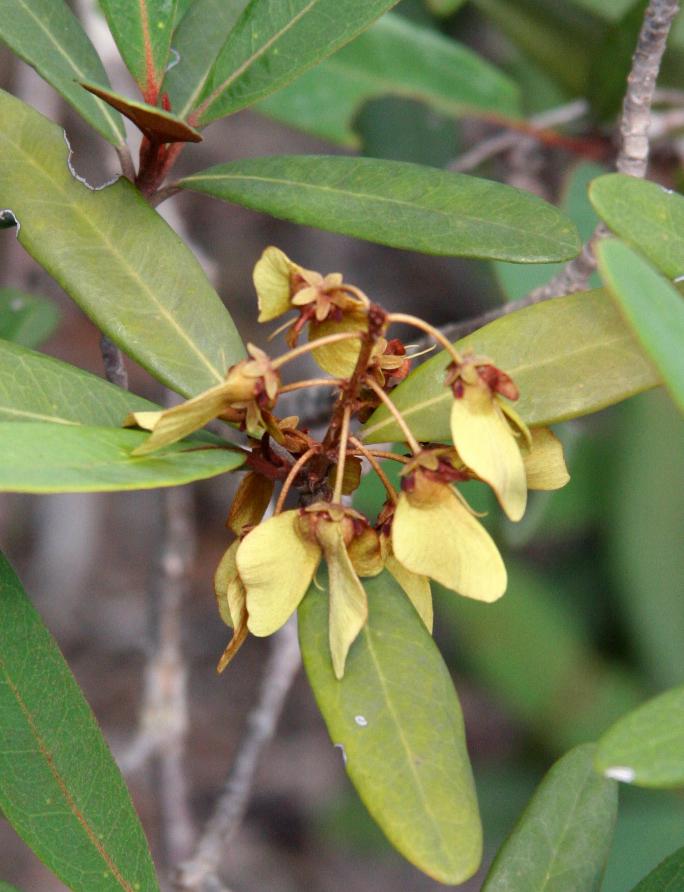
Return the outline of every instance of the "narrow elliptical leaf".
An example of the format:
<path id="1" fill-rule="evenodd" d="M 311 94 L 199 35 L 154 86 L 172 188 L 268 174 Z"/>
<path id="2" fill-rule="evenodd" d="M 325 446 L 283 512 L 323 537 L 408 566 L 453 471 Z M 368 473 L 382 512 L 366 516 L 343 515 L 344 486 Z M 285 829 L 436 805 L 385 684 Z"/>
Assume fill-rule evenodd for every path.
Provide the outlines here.
<path id="1" fill-rule="evenodd" d="M 594 745 L 584 743 L 563 756 L 548 772 L 512 832 L 499 851 L 483 885 L 484 892 L 598 892 L 611 844 L 617 812 L 617 783 L 595 775 L 592 764 Z"/>
<path id="2" fill-rule="evenodd" d="M 680 888 L 684 888 L 684 846 L 669 856 L 650 873 L 639 882 L 632 892 L 669 892 L 675 892 Z"/>
<path id="3" fill-rule="evenodd" d="M 680 686 L 653 698 L 616 722 L 599 740 L 595 760 L 596 769 L 607 777 L 645 787 L 684 787 L 684 687 Z"/>
<path id="4" fill-rule="evenodd" d="M 363 580 L 369 603 L 369 620 L 350 649 L 343 679 L 335 679 L 328 644 L 328 594 L 313 584 L 299 609 L 299 632 L 305 668 L 334 745 L 340 748 L 348 774 L 367 808 L 392 843 L 412 864 L 442 883 L 461 883 L 476 872 L 481 858 L 481 829 L 459 702 L 448 671 L 429 633 L 406 595 L 386 570 L 378 577 Z M 320 574 L 324 590 L 328 580 Z"/>
<path id="5" fill-rule="evenodd" d="M 296 81 L 261 101 L 256 110 L 286 124 L 340 144 L 359 148 L 360 139 L 354 128 L 354 121 L 364 103 L 379 97 L 392 96 L 416 100 L 443 114 L 455 117 L 500 114 L 514 117 L 521 114 L 519 92 L 514 82 L 481 57 L 463 45 L 432 30 L 417 26 L 401 16 L 389 12 L 349 45 L 301 76 Z"/>
<path id="6" fill-rule="evenodd" d="M 121 55 L 139 87 L 146 102 L 156 104 L 169 57 L 171 39 L 175 22 L 177 0 L 101 0 L 101 5 Z"/>
<path id="7" fill-rule="evenodd" d="M 0 421 L 45 421 L 54 423 L 120 427 L 127 414 L 134 411 L 153 411 L 160 408 L 153 403 L 114 385 L 105 380 L 69 364 L 11 343 L 0 341 Z"/>
<path id="8" fill-rule="evenodd" d="M 6 559 L 0 554 L 0 607 L 3 615 L 0 625 L 0 808 L 22 839 L 73 892 L 156 892 L 158 886 L 147 843 L 122 778 L 93 715 L 56 644 L 30 602 Z"/>
<path id="9" fill-rule="evenodd" d="M 605 284 L 618 305 L 632 331 L 659 372 L 667 389 L 684 413 L 684 299 L 672 284 L 626 244 L 614 239 L 602 240 L 597 249 L 598 266 Z"/>
<path id="10" fill-rule="evenodd" d="M 533 195 L 493 181 L 402 162 L 339 156 L 275 156 L 240 160 L 191 175 L 179 182 L 183 186 L 303 225 L 311 226 L 387 245 L 432 254 L 506 259 L 521 262 L 542 262 L 573 257 L 580 245 L 575 225 L 555 208 Z"/>
<path id="11" fill-rule="evenodd" d="M 39 493 L 72 492 L 97 492 L 145 489 L 179 485 L 233 471 L 244 463 L 245 453 L 224 445 L 215 445 L 197 437 L 187 439 L 158 451 L 153 455 L 133 456 L 132 452 L 147 439 L 147 432 L 112 428 L 35 421 L 31 422 L 0 422 L 0 491 Z"/>
<path id="12" fill-rule="evenodd" d="M 394 5 L 398 0 L 290 0 L 286 4 L 280 0 L 251 0 L 236 24 L 219 55 L 207 81 L 198 108 L 197 123 L 203 124 L 238 111 L 280 88 L 354 38 Z"/>
<path id="13" fill-rule="evenodd" d="M 0 91 L 0 116 L 8 125 L 0 130 L 0 207 L 9 207 L 19 222 L 18 240 L 97 324 L 99 328 L 163 383 L 189 397 L 222 381 L 229 366 L 243 357 L 242 343 L 230 317 L 193 254 L 125 178 L 94 192 L 72 177 L 67 164 L 67 151 L 60 128 L 14 97 Z"/>
<path id="14" fill-rule="evenodd" d="M 16 54 L 30 65 L 55 89 L 107 140 L 115 146 L 123 144 L 125 137 L 123 123 L 117 113 L 95 97 L 84 92 L 79 85 L 80 80 L 94 81 L 106 87 L 110 84 L 98 55 L 77 19 L 63 0 L 0 0 L 0 37 Z"/>
<path id="15" fill-rule="evenodd" d="M 528 425 L 544 426 L 599 410 L 659 384 L 659 375 L 636 341 L 607 294 L 601 289 L 539 303 L 498 319 L 458 342 L 460 351 L 470 348 L 479 354 L 491 357 L 497 366 L 512 376 L 522 394 L 514 408 Z M 419 440 L 446 440 L 450 439 L 449 412 L 453 397 L 444 384 L 444 372 L 451 359 L 442 351 L 421 366 L 393 391 L 392 398 Z M 402 441 L 404 436 L 387 410 L 381 406 L 368 421 L 364 436 L 369 442 Z"/>

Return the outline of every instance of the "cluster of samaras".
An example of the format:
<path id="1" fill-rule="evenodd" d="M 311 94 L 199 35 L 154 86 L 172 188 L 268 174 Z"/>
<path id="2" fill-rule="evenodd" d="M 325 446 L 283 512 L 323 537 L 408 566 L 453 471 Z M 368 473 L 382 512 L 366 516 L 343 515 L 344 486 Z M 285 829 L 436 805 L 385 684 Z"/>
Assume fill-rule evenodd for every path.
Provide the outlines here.
<path id="1" fill-rule="evenodd" d="M 153 432 L 137 452 L 150 453 L 185 436 L 217 417 L 239 425 L 250 436 L 249 468 L 230 510 L 228 525 L 237 537 L 225 554 L 215 576 L 220 614 L 235 631 L 218 667 L 228 663 L 249 632 L 262 637 L 279 629 L 296 609 L 313 580 L 321 560 L 326 560 L 330 604 L 329 639 L 335 675 L 342 678 L 348 651 L 366 621 L 369 608 L 361 578 L 377 575 L 385 567 L 405 591 L 429 630 L 432 626 L 431 578 L 461 595 L 489 602 L 501 597 L 506 587 L 506 571 L 498 549 L 454 483 L 476 478 L 489 484 L 510 520 L 519 520 L 525 511 L 528 489 L 556 489 L 569 480 L 559 442 L 548 429 L 529 430 L 510 405 L 519 397 L 515 382 L 486 358 L 458 352 L 438 331 L 416 317 L 386 312 L 337 273 L 323 275 L 298 266 L 273 246 L 265 251 L 253 271 L 260 312 L 259 321 L 267 322 L 293 310 L 297 315 L 286 324 L 288 351 L 274 359 L 250 344 L 248 358 L 229 368 L 224 382 L 167 411 L 135 413 L 126 421 Z M 401 341 L 386 339 L 387 328 L 396 322 L 409 323 L 433 336 L 451 355 L 444 383 L 453 395 L 450 420 L 452 444 L 420 444 L 387 393 L 408 374 L 410 359 Z M 295 417 L 280 419 L 273 412 L 280 394 L 300 388 L 330 386 L 338 392 L 323 439 L 314 439 Z M 383 402 L 400 427 L 411 455 L 400 455 L 366 446 L 351 430 L 353 420 L 363 421 Z M 388 493 L 375 525 L 342 501 L 359 486 L 363 459 L 378 474 Z M 308 351 L 329 376 L 282 385 L 280 371 L 286 363 Z M 381 467 L 386 459 L 402 462 L 401 490 L 397 493 Z M 277 481 L 282 484 L 272 516 L 263 521 Z M 283 511 L 289 492 L 299 493 L 299 507 Z M 303 329 L 308 329 L 308 343 L 296 346 Z"/>

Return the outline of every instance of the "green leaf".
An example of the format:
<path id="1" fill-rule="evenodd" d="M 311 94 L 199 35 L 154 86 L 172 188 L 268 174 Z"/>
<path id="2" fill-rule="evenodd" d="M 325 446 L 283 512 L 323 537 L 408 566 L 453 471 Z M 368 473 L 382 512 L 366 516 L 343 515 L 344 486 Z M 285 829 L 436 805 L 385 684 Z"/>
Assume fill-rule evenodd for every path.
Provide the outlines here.
<path id="1" fill-rule="evenodd" d="M 124 144 L 125 132 L 120 116 L 101 101 L 83 91 L 78 82 L 86 80 L 108 85 L 109 81 L 97 53 L 76 18 L 63 0 L 0 0 L 0 37 L 16 54 L 30 65 L 56 90 L 107 140 L 115 146 Z"/>
<path id="2" fill-rule="evenodd" d="M 363 104 L 377 97 L 391 96 L 417 100 L 444 114 L 454 116 L 500 113 L 509 116 L 520 116 L 519 91 L 513 82 L 481 57 L 457 42 L 429 29 L 416 26 L 401 16 L 389 13 L 349 45 L 286 87 L 259 103 L 256 110 L 296 128 L 350 147 L 359 147 L 359 137 L 354 128 L 355 119 Z"/>
<path id="3" fill-rule="evenodd" d="M 8 342 L 0 342 L 0 421 L 47 421 L 55 423 L 119 427 L 129 412 L 157 410 L 158 406 L 72 365 Z"/>
<path id="4" fill-rule="evenodd" d="M 592 892 L 598 892 L 610 848 L 617 812 L 617 783 L 595 775 L 592 766 L 595 745 L 582 744 L 563 756 L 548 772 L 512 832 L 499 851 L 483 885 L 483 892 Z"/>
<path id="5" fill-rule="evenodd" d="M 407 597 L 385 570 L 378 578 L 362 580 L 369 599 L 369 621 L 350 650 L 344 677 L 340 682 L 333 676 L 328 641 L 328 596 L 313 584 L 299 610 L 299 633 L 305 668 L 334 745 L 340 747 L 350 779 L 371 814 L 394 846 L 415 866 L 442 883 L 461 883 L 477 870 L 481 856 L 481 829 L 459 702 L 448 671 L 434 643 Z"/>
<path id="6" fill-rule="evenodd" d="M 178 62 L 168 70 L 163 83 L 162 92 L 167 93 L 173 111 L 181 118 L 187 118 L 196 105 L 218 54 L 249 0 L 195 0 L 183 18 L 173 38 L 173 49 L 178 55 Z"/>
<path id="7" fill-rule="evenodd" d="M 608 174 L 598 178 L 591 184 L 589 192 L 590 199 L 597 212 L 614 232 L 654 263 L 667 277 L 674 278 L 684 274 L 684 197 L 664 188 L 656 183 L 621 174 Z"/>
<path id="8" fill-rule="evenodd" d="M 38 856 L 73 892 L 130 892 L 159 890 L 145 837 L 122 778 L 93 715 L 56 644 L 35 611 L 6 559 L 0 554 L 0 598 L 3 620 L 0 626 L 0 806 L 18 834 Z"/>
<path id="9" fill-rule="evenodd" d="M 458 342 L 458 350 L 472 349 L 491 358 L 494 364 L 512 376 L 522 394 L 514 407 L 527 424 L 540 426 L 591 413 L 659 384 L 659 378 L 610 299 L 601 289 L 538 303 L 496 320 Z M 417 438 L 424 441 L 450 440 L 449 413 L 452 395 L 443 383 L 445 370 L 450 359 L 443 351 L 416 369 L 392 394 L 392 400 L 402 413 Z M 364 439 L 370 442 L 403 441 L 403 435 L 385 407 L 381 406 L 366 423 Z"/>
<path id="10" fill-rule="evenodd" d="M 0 288 L 0 339 L 11 341 L 29 347 L 37 346 L 49 338 L 58 324 L 59 314 L 53 303 L 44 298 L 25 293 L 13 288 Z"/>
<path id="11" fill-rule="evenodd" d="M 594 763 L 597 770 L 607 777 L 644 787 L 684 787 L 684 686 L 680 686 L 650 700 L 616 722 L 599 740 Z"/>
<path id="12" fill-rule="evenodd" d="M 673 853 L 634 887 L 633 892 L 671 892 L 676 892 L 677 887 L 684 888 L 684 846 Z"/>
<path id="13" fill-rule="evenodd" d="M 0 453 L 3 458 L 0 468 L 0 491 L 38 493 L 71 492 L 97 492 L 146 489 L 178 485 L 212 477 L 236 469 L 244 463 L 245 453 L 226 446 L 217 446 L 195 437 L 172 445 L 149 456 L 131 456 L 132 451 L 146 439 L 148 434 L 142 431 L 35 421 L 31 422 L 0 422 Z"/>
<path id="14" fill-rule="evenodd" d="M 95 95 L 129 119 L 149 138 L 153 138 L 162 143 L 181 142 L 199 142 L 203 140 L 201 134 L 178 117 L 168 112 L 151 105 L 131 100 L 110 90 L 106 90 L 95 84 L 82 82 L 81 86 L 86 90 Z"/>
<path id="15" fill-rule="evenodd" d="M 140 88 L 146 102 L 156 103 L 169 56 L 171 38 L 175 21 L 177 0 L 138 0 L 134 2 L 118 0 L 100 0 L 111 31 L 124 61 Z"/>
<path id="16" fill-rule="evenodd" d="M 624 405 L 619 415 L 615 439 L 621 448 L 613 449 L 611 490 L 609 498 L 610 513 L 602 533 L 607 544 L 616 593 L 619 597 L 618 610 L 642 669 L 656 689 L 663 689 L 684 683 L 684 600 L 681 595 L 684 576 L 684 551 L 681 547 L 681 532 L 684 528 L 684 450 L 678 447 L 684 440 L 684 419 L 674 408 L 663 390 L 659 390 Z"/>
<path id="17" fill-rule="evenodd" d="M 207 81 L 198 110 L 198 123 L 205 124 L 250 105 L 283 86 L 354 38 L 394 5 L 398 0 L 290 0 L 286 3 L 276 0 L 252 0 L 235 26 L 219 55 Z"/>
<path id="18" fill-rule="evenodd" d="M 230 317 L 191 252 L 126 179 L 94 192 L 71 176 L 61 129 L 15 98 L 0 92 L 0 118 L 7 123 L 0 132 L 0 206 L 10 208 L 20 223 L 19 241 L 96 323 L 98 327 L 164 384 L 189 397 L 222 381 L 228 367 L 243 356 L 243 346 Z"/>
<path id="19" fill-rule="evenodd" d="M 16 887 L 2 881 L 0 881 L 0 892 L 21 892 Z"/>
<path id="20" fill-rule="evenodd" d="M 573 257 L 581 246 L 574 225 L 555 208 L 531 194 L 491 181 L 402 162 L 338 156 L 276 156 L 241 160 L 209 169 L 182 179 L 179 184 L 287 220 L 383 244 L 433 254 L 509 259 L 519 262 L 540 262 Z"/>
<path id="21" fill-rule="evenodd" d="M 626 15 L 635 4 L 635 0 L 572 0 L 573 4 L 578 7 L 583 8 L 595 15 L 612 22 L 617 22 Z"/>
<path id="22" fill-rule="evenodd" d="M 598 266 L 605 284 L 617 303 L 631 329 L 662 376 L 663 382 L 678 405 L 684 412 L 684 300 L 678 291 L 648 263 L 624 243 L 610 238 L 599 243 L 597 247 Z"/>

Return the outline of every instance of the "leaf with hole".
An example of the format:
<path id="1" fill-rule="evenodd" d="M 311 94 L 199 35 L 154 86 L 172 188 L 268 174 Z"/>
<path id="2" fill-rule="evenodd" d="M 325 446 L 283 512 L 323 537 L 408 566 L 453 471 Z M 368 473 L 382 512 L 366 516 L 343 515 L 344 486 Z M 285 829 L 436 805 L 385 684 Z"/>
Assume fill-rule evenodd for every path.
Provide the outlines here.
<path id="1" fill-rule="evenodd" d="M 485 892 L 598 892 L 611 844 L 617 813 L 617 783 L 595 775 L 592 765 L 594 745 L 584 743 L 563 756 L 548 772 L 508 838 L 498 852 L 481 889 Z"/>
<path id="2" fill-rule="evenodd" d="M 606 293 L 596 290 L 538 303 L 497 319 L 458 342 L 460 352 L 470 349 L 487 356 L 514 379 L 522 394 L 514 407 L 528 425 L 545 426 L 594 412 L 658 385 L 660 379 Z M 444 385 L 444 372 L 451 359 L 443 351 L 416 369 L 392 394 L 392 400 L 405 417 L 415 436 L 421 441 L 444 441 L 450 439 L 449 417 L 452 394 Z M 364 437 L 369 442 L 402 441 L 403 435 L 385 406 L 381 406 L 366 423 Z"/>
<path id="3" fill-rule="evenodd" d="M 684 299 L 672 284 L 626 244 L 614 239 L 602 240 L 597 247 L 598 266 L 605 284 L 624 316 L 629 326 L 662 377 L 663 382 L 680 409 L 684 412 Z"/>
<path id="4" fill-rule="evenodd" d="M 436 111 L 454 117 L 502 114 L 513 118 L 521 114 L 519 92 L 514 82 L 481 57 L 463 45 L 432 30 L 417 26 L 401 16 L 389 13 L 351 43 L 289 85 L 261 101 L 256 110 L 288 125 L 339 144 L 359 148 L 360 139 L 355 127 L 355 118 L 365 103 L 378 97 L 393 96 L 420 101 Z"/>
<path id="5" fill-rule="evenodd" d="M 155 892 L 159 889 L 146 840 L 122 778 L 93 715 L 56 644 L 27 597 L 7 560 L 0 554 L 0 598 L 3 620 L 0 624 L 0 807 L 17 833 L 34 852 L 73 892 Z"/>
<path id="6" fill-rule="evenodd" d="M 398 0 L 291 0 L 287 3 L 277 0 L 252 0 L 236 23 L 220 53 L 205 85 L 198 107 L 197 123 L 205 124 L 248 106 L 291 81 L 353 39 L 393 6 Z"/>
<path id="7" fill-rule="evenodd" d="M 54 331 L 59 321 L 59 314 L 54 304 L 45 298 L 25 293 L 13 288 L 0 288 L 0 340 L 12 341 L 27 347 L 35 347 L 47 340 Z"/>
<path id="8" fill-rule="evenodd" d="M 599 740 L 594 762 L 596 769 L 604 775 L 639 786 L 665 788 L 684 787 L 684 687 L 680 686 L 653 698 L 616 722 Z"/>
<path id="9" fill-rule="evenodd" d="M 532 195 L 499 183 L 404 162 L 337 156 L 274 156 L 248 159 L 217 166 L 182 179 L 180 185 L 293 222 L 396 247 L 438 255 L 496 258 L 527 262 L 541 262 L 573 257 L 581 247 L 575 225 L 554 207 Z"/>
<path id="10" fill-rule="evenodd" d="M 175 22 L 177 0 L 100 0 L 112 34 L 123 59 L 147 102 L 156 102 L 169 57 L 171 39 Z"/>
<path id="11" fill-rule="evenodd" d="M 0 38 L 21 58 L 30 65 L 56 90 L 107 140 L 115 146 L 124 144 L 125 132 L 120 116 L 105 104 L 82 90 L 78 82 L 85 80 L 108 85 L 108 79 L 97 53 L 78 21 L 64 0 L 0 0 Z"/>
<path id="12" fill-rule="evenodd" d="M 222 381 L 229 366 L 243 357 L 243 345 L 233 322 L 194 256 L 180 239 L 125 178 L 94 192 L 71 176 L 61 129 L 15 98 L 0 92 L 0 115 L 9 125 L 0 132 L 0 205 L 10 208 L 20 223 L 18 238 L 23 247 L 50 273 L 104 333 L 167 386 L 189 397 Z"/>
<path id="13" fill-rule="evenodd" d="M 448 671 L 432 639 L 409 600 L 386 570 L 377 577 L 363 580 L 369 603 L 369 621 L 351 648 L 342 680 L 334 678 L 328 642 L 328 600 L 325 575 L 319 574 L 323 592 L 313 583 L 299 609 L 299 633 L 305 668 L 334 745 L 340 749 L 348 774 L 367 808 L 392 843 L 412 864 L 442 883 L 461 883 L 476 872 L 481 858 L 481 829 L 459 702 Z"/>

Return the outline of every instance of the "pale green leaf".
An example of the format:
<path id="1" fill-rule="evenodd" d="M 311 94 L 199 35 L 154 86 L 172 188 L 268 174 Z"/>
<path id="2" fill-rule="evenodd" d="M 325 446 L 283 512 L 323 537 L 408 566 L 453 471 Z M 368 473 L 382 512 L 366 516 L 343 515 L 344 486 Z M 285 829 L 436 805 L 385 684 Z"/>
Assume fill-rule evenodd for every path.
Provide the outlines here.
<path id="1" fill-rule="evenodd" d="M 46 421 L 56 423 L 119 427 L 130 411 L 155 411 L 158 406 L 72 365 L 8 342 L 0 342 L 0 421 Z"/>
<path id="2" fill-rule="evenodd" d="M 293 127 L 350 147 L 359 147 L 359 137 L 354 128 L 354 121 L 363 104 L 374 98 L 393 96 L 416 100 L 443 114 L 455 117 L 497 113 L 513 117 L 520 114 L 519 91 L 514 83 L 485 60 L 464 46 L 434 31 L 414 25 L 401 16 L 389 13 L 349 45 L 286 87 L 259 103 L 257 110 Z"/>
<path id="3" fill-rule="evenodd" d="M 8 124 L 0 130 L 0 206 L 10 208 L 20 223 L 18 238 L 26 250 L 46 269 L 93 320 L 102 331 L 166 385 L 189 397 L 222 381 L 229 366 L 243 357 L 243 346 L 230 317 L 191 252 L 126 179 L 94 192 L 72 177 L 67 164 L 67 151 L 61 129 L 15 98 L 0 92 L 0 117 Z"/>
<path id="4" fill-rule="evenodd" d="M 684 887 L 684 846 L 668 857 L 633 888 L 632 892 L 676 892 Z"/>
<path id="5" fill-rule="evenodd" d="M 47 299 L 22 292 L 13 288 L 0 288 L 0 338 L 28 347 L 38 346 L 52 334 L 59 322 L 59 314 L 54 304 Z"/>
<path id="6" fill-rule="evenodd" d="M 644 787 L 684 787 L 684 687 L 680 686 L 653 698 L 616 722 L 599 740 L 594 764 L 597 770 L 607 777 Z"/>
<path id="7" fill-rule="evenodd" d="M 130 120 L 149 138 L 162 143 L 181 142 L 199 142 L 203 140 L 199 132 L 175 115 L 149 104 L 132 100 L 126 97 L 91 83 L 84 82 L 80 85 L 89 92 L 97 96 Z"/>
<path id="8" fill-rule="evenodd" d="M 0 554 L 0 602 L 2 613 L 0 628 L 0 806 L 17 833 L 36 854 L 73 892 L 154 892 L 159 889 L 147 843 L 122 778 L 93 715 L 56 644 L 35 611 L 6 559 Z"/>
<path id="9" fill-rule="evenodd" d="M 617 812 L 617 783 L 595 775 L 592 764 L 595 746 L 584 743 L 563 756 L 548 772 L 508 838 L 497 855 L 483 886 L 484 892 L 598 892 L 611 844 Z"/>
<path id="10" fill-rule="evenodd" d="M 206 83 L 198 110 L 198 122 L 204 124 L 250 105 L 286 84 L 354 38 L 394 5 L 398 0 L 290 0 L 286 4 L 280 0 L 252 0 L 238 21 L 221 51 Z"/>
<path id="11" fill-rule="evenodd" d="M 339 748 L 351 780 L 367 808 L 392 843 L 411 863 L 442 883 L 461 883 L 477 870 L 481 856 L 481 831 L 460 706 L 448 671 L 432 639 L 407 597 L 386 570 L 378 577 L 363 580 L 369 603 L 369 620 L 349 652 L 344 677 L 338 681 L 333 673 L 328 643 L 328 600 L 325 577 L 321 574 L 324 592 L 312 585 L 299 610 L 299 632 L 305 668 L 334 745 Z"/>
<path id="12" fill-rule="evenodd" d="M 173 38 L 172 47 L 179 60 L 168 70 L 163 83 L 162 91 L 168 95 L 172 110 L 181 118 L 187 118 L 195 107 L 219 52 L 249 0 L 195 0 L 183 18 Z"/>
<path id="13" fill-rule="evenodd" d="M 54 88 L 107 140 L 115 146 L 124 144 L 125 132 L 120 116 L 101 101 L 83 91 L 78 82 L 86 80 L 108 85 L 109 81 L 97 53 L 76 18 L 63 0 L 0 0 L 0 38 L 20 57 L 35 69 Z"/>
<path id="14" fill-rule="evenodd" d="M 402 162 L 338 156 L 275 156 L 241 160 L 209 169 L 182 179 L 179 185 L 295 222 L 379 243 L 434 254 L 508 259 L 520 262 L 540 262 L 572 257 L 578 252 L 580 244 L 575 226 L 554 207 L 533 195 L 493 181 Z"/>
<path id="15" fill-rule="evenodd" d="M 142 431 L 49 422 L 16 422 L 0 422 L 0 491 L 40 493 L 69 492 L 97 492 L 142 489 L 173 486 L 211 477 L 234 470 L 244 463 L 245 453 L 224 445 L 218 446 L 196 437 L 174 444 L 149 456 L 131 456 L 132 451 L 145 441 L 148 434 Z"/>
<path id="16" fill-rule="evenodd" d="M 684 275 L 684 197 L 653 182 L 621 174 L 608 174 L 594 180 L 590 187 L 589 196 L 597 212 L 614 232 L 649 259 L 671 279 Z"/>
<path id="17" fill-rule="evenodd" d="M 597 259 L 602 278 L 636 337 L 662 377 L 663 382 L 679 407 L 684 412 L 684 300 L 678 291 L 646 261 L 625 244 L 613 239 L 601 241 L 597 247 Z"/>
<path id="18" fill-rule="evenodd" d="M 488 356 L 496 366 L 510 374 L 520 389 L 520 400 L 513 406 L 528 425 L 542 426 L 594 412 L 659 384 L 660 379 L 606 293 L 596 290 L 538 303 L 496 320 L 458 342 L 458 350 L 473 349 L 478 354 Z M 419 441 L 448 440 L 450 436 L 449 418 L 452 393 L 444 384 L 444 372 L 451 359 L 443 351 L 418 368 L 391 395 Z M 400 441 L 404 438 L 387 410 L 381 406 L 367 422 L 364 437 L 369 442 Z"/>
<path id="19" fill-rule="evenodd" d="M 123 59 L 147 102 L 156 103 L 169 56 L 171 38 L 175 22 L 177 0 L 110 0 L 100 0 L 111 31 Z"/>

